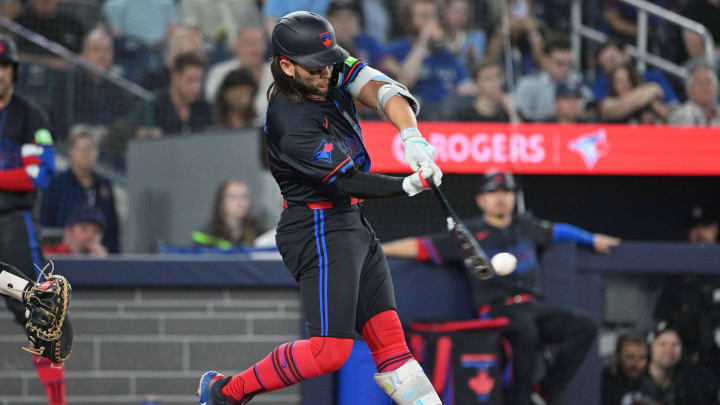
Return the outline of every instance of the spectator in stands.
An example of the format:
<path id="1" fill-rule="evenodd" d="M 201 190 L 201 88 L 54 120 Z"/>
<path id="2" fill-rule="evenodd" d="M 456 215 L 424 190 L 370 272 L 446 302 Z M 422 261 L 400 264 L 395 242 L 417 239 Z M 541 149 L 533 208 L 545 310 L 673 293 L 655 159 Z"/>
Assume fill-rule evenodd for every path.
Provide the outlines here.
<path id="1" fill-rule="evenodd" d="M 84 124 L 78 124 L 72 127 L 68 142 L 68 152 L 70 163 L 70 168 L 53 179 L 47 189 L 43 194 L 40 211 L 40 224 L 45 227 L 59 228 L 65 226 L 70 214 L 79 207 L 91 207 L 100 211 L 104 217 L 103 227 L 104 231 L 103 244 L 110 252 L 115 253 L 119 252 L 118 221 L 112 185 L 111 181 L 95 171 L 95 166 L 98 155 L 98 141 L 100 136 L 97 128 Z"/>
<path id="2" fill-rule="evenodd" d="M 449 0 L 447 4 L 444 18 L 448 37 L 448 45 L 455 55 L 462 60 L 466 69 L 470 70 L 484 59 L 486 36 L 484 32 L 473 25 L 473 18 L 475 14 L 469 0 Z"/>
<path id="3" fill-rule="evenodd" d="M 619 338 L 616 344 L 612 365 L 603 369 L 602 378 L 602 405 L 647 404 L 648 398 L 639 391 L 640 382 L 647 369 L 648 359 L 648 346 L 643 335 L 631 332 L 623 335 Z"/>
<path id="4" fill-rule="evenodd" d="M 186 134 L 203 130 L 211 124 L 211 106 L 201 98 L 203 76 L 205 69 L 205 60 L 194 52 L 180 54 L 176 57 L 171 70 L 170 84 L 166 89 L 155 94 L 154 98 L 147 105 L 142 104 L 135 114 L 135 119 L 139 126 L 136 132 L 137 137 L 159 137 L 172 134 Z"/>
<path id="5" fill-rule="evenodd" d="M 572 54 L 571 45 L 567 37 L 557 36 L 550 39 L 545 48 L 545 55 L 543 63 L 543 69 L 535 74 L 523 77 L 519 81 L 513 97 L 520 116 L 525 120 L 541 122 L 552 118 L 555 114 L 555 92 L 559 83 L 578 83 L 582 82 L 582 77 L 572 69 Z M 580 87 L 585 99 L 589 100 L 592 96 L 590 90 L 584 87 Z"/>
<path id="6" fill-rule="evenodd" d="M 108 251 L 101 241 L 103 237 L 103 233 L 105 226 L 105 220 L 101 212 L 95 208 L 85 207 L 79 207 L 69 216 L 65 224 L 62 242 L 60 244 L 43 247 L 43 253 L 47 255 L 87 255 L 100 258 L 108 256 Z"/>
<path id="7" fill-rule="evenodd" d="M 267 36 L 271 36 L 272 30 L 279 19 L 285 15 L 295 11 L 302 10 L 308 11 L 325 17 L 329 5 L 332 0 L 295 0 L 291 1 L 283 0 L 266 0 L 262 10 L 263 22 Z"/>
<path id="8" fill-rule="evenodd" d="M 193 232 L 192 239 L 195 244 L 228 250 L 236 246 L 251 246 L 256 237 L 264 231 L 259 229 L 250 213 L 251 203 L 251 197 L 248 185 L 241 180 L 231 178 L 220 184 L 216 191 L 211 218 L 204 230 Z"/>
<path id="9" fill-rule="evenodd" d="M 700 382 L 698 386 L 710 403 L 716 403 L 720 386 L 720 382 L 711 370 L 717 371 L 719 349 L 715 341 L 718 327 L 716 293 L 720 287 L 717 277 L 688 273 L 674 275 L 666 275 L 653 314 L 654 318 L 666 320 L 676 330 L 682 345 L 682 355 L 684 359 L 683 372 L 689 380 Z M 717 217 L 708 209 L 700 205 L 694 205 L 686 218 L 686 238 L 690 243 L 700 245 L 709 245 L 717 243 L 718 231 Z"/>
<path id="10" fill-rule="evenodd" d="M 14 20 L 22 13 L 23 9 L 23 5 L 21 0 L 4 0 L 0 5 L 0 15 L 2 15 L 9 19 Z"/>
<path id="11" fill-rule="evenodd" d="M 267 108 L 267 98 L 266 91 L 273 81 L 269 61 L 265 58 L 267 43 L 260 26 L 250 25 L 241 28 L 238 36 L 234 42 L 233 49 L 235 56 L 232 60 L 218 63 L 210 67 L 207 76 L 205 86 L 205 99 L 209 102 L 215 100 L 216 94 L 222 82 L 228 73 L 240 67 L 245 68 L 251 72 L 259 88 L 253 103 L 258 115 L 253 124 L 259 126 L 263 125 Z"/>
<path id="12" fill-rule="evenodd" d="M 114 37 L 136 37 L 152 49 L 159 53 L 177 22 L 178 18 L 177 9 L 173 0 L 144 0 L 141 5 L 133 0 L 107 0 L 103 6 L 103 12 L 110 27 Z"/>
<path id="13" fill-rule="evenodd" d="M 493 23 L 494 29 L 487 31 L 492 32 L 486 48 L 486 58 L 503 63 L 505 62 L 504 54 L 505 50 L 504 44 L 506 32 L 509 32 L 511 45 L 512 69 L 515 80 L 521 76 L 530 74 L 540 67 L 544 58 L 543 51 L 545 42 L 541 27 L 541 22 L 536 19 L 531 0 L 513 0 L 508 2 L 507 20 L 501 16 Z"/>
<path id="14" fill-rule="evenodd" d="M 216 56 L 212 60 L 221 60 L 230 53 L 227 47 L 228 41 L 236 39 L 242 26 L 253 25 L 259 26 L 261 22 L 259 10 L 255 1 L 247 0 L 224 0 L 220 1 L 210 0 L 180 0 L 181 23 L 186 25 L 198 28 L 202 33 L 205 40 L 215 52 Z"/>
<path id="15" fill-rule="evenodd" d="M 204 49 L 203 36 L 199 29 L 188 26 L 182 25 L 174 28 L 169 39 L 163 65 L 156 68 L 145 71 L 140 82 L 141 86 L 150 91 L 156 91 L 167 87 L 170 83 L 170 72 L 173 62 L 177 56 L 183 53 L 194 52 L 204 56 Z"/>
<path id="16" fill-rule="evenodd" d="M 129 112 L 133 101 L 130 95 L 122 88 L 80 67 L 76 67 L 64 80 L 55 83 L 51 113 L 51 120 L 59 140 L 65 140 L 70 126 L 75 123 L 98 124 L 108 126 L 115 120 Z M 113 44 L 111 36 L 101 25 L 89 31 L 83 41 L 81 56 L 85 61 L 94 65 L 109 74 L 113 65 Z"/>
<path id="17" fill-rule="evenodd" d="M 718 240 L 719 226 L 717 217 L 708 209 L 700 205 L 696 205 L 691 210 L 686 221 L 687 237 L 688 241 L 695 244 L 715 244 Z"/>
<path id="18" fill-rule="evenodd" d="M 659 321 L 650 335 L 650 361 L 648 367 L 648 373 L 644 375 L 640 383 L 640 391 L 656 403 L 661 404 L 686 405 L 707 405 L 711 403 L 704 396 L 697 380 L 693 379 L 687 369 L 681 365 L 682 351 L 682 342 L 676 329 L 665 321 Z"/>
<path id="19" fill-rule="evenodd" d="M 419 119 L 440 119 L 442 111 L 442 103 L 455 93 L 466 95 L 474 94 L 476 90 L 462 62 L 446 47 L 447 37 L 442 28 L 441 19 L 441 9 L 439 3 L 434 0 L 410 0 L 406 10 L 408 36 L 392 42 L 388 47 L 389 55 L 399 67 L 399 71 L 389 72 L 396 75 L 397 79 L 408 87 L 414 95 L 420 99 L 422 104 Z"/>
<path id="20" fill-rule="evenodd" d="M 451 119 L 458 121 L 477 122 L 519 122 L 513 103 L 512 98 L 503 89 L 504 78 L 503 78 L 500 65 L 495 62 L 485 61 L 477 66 L 474 71 L 475 84 L 478 89 L 478 94 L 473 101 L 471 105 L 457 112 Z"/>
<path id="21" fill-rule="evenodd" d="M 214 123 L 224 128 L 239 129 L 250 128 L 258 115 L 254 107 L 253 102 L 258 91 L 258 85 L 250 71 L 244 68 L 239 68 L 230 72 L 224 79 L 217 93 L 213 107 L 214 109 Z"/>
<path id="22" fill-rule="evenodd" d="M 335 29 L 335 33 L 338 44 L 348 51 L 350 55 L 362 60 L 375 67 L 382 68 L 386 55 L 384 47 L 374 36 L 362 32 L 361 22 L 359 13 L 356 7 L 351 4 L 338 1 L 334 1 L 329 6 L 327 10 L 327 19 Z"/>
<path id="23" fill-rule="evenodd" d="M 17 17 L 16 22 L 48 39 L 61 45 L 73 52 L 80 52 L 85 30 L 84 25 L 74 16 L 58 10 L 58 0 L 32 0 L 30 5 Z M 55 69 L 59 69 L 67 67 L 67 62 L 51 53 L 45 49 L 21 37 L 17 43 L 22 57 L 25 62 L 34 62 L 46 64 Z"/>
<path id="24" fill-rule="evenodd" d="M 717 23 L 720 21 L 720 1 L 716 0 L 690 0 L 685 3 L 684 7 L 680 12 L 681 15 L 701 24 L 706 28 L 714 40 L 715 48 L 715 58 L 717 63 L 717 56 L 720 51 L 720 24 Z M 693 31 L 687 29 L 683 29 L 683 38 L 686 52 L 690 60 L 698 58 L 703 59 L 705 52 L 703 38 L 698 34 Z"/>
<path id="25" fill-rule="evenodd" d="M 630 62 L 631 58 L 622 43 L 616 40 L 609 40 L 602 45 L 597 53 L 597 59 L 600 69 L 597 73 L 595 82 L 593 85 L 593 91 L 595 102 L 600 103 L 607 96 L 609 89 L 609 82 L 608 78 L 611 71 L 619 66 Z M 647 69 L 642 75 L 643 81 L 657 83 L 663 89 L 663 102 L 670 104 L 678 102 L 678 99 L 672 87 L 663 73 L 655 69 Z"/>
<path id="26" fill-rule="evenodd" d="M 581 84 L 574 82 L 561 82 L 557 87 L 555 97 L 555 115 L 547 121 L 563 124 L 573 124 L 586 122 L 585 112 L 583 96 L 583 92 Z"/>
<path id="27" fill-rule="evenodd" d="M 669 111 L 667 106 L 662 102 L 664 94 L 662 87 L 654 82 L 644 82 L 632 63 L 628 62 L 613 69 L 609 75 L 610 83 L 609 96 L 604 98 L 600 104 L 600 115 L 603 120 L 609 122 L 638 123 L 649 123 L 648 119 L 658 115 L 663 121 L 667 119 Z"/>
<path id="28" fill-rule="evenodd" d="M 671 112 L 667 122 L 672 125 L 697 126 L 720 126 L 720 107 L 718 104 L 718 80 L 716 72 L 708 65 L 700 64 L 691 69 L 686 79 L 686 90 L 690 100 Z"/>
<path id="29" fill-rule="evenodd" d="M 275 24 L 280 18 L 289 13 L 300 10 L 309 11 L 323 16 L 327 16 L 330 5 L 333 0 L 295 0 L 291 1 L 283 0 L 266 0 L 262 9 L 263 21 L 267 36 L 270 36 Z M 388 7 L 394 7 L 401 2 L 388 2 L 384 0 L 368 0 L 356 1 L 340 0 L 339 3 L 356 3 L 358 7 L 362 9 L 362 17 L 364 21 L 364 31 L 384 43 L 387 38 L 391 23 Z M 336 30 L 339 28 L 334 26 Z"/>
<path id="30" fill-rule="evenodd" d="M 544 302 L 538 293 L 539 251 L 553 242 L 570 241 L 593 247 L 597 252 L 606 253 L 619 244 L 620 239 L 601 234 L 594 234 L 571 225 L 540 220 L 530 215 L 515 215 L 515 207 L 517 186 L 513 174 L 495 171 L 490 171 L 483 175 L 475 199 L 477 205 L 482 211 L 482 216 L 466 221 L 470 231 L 490 257 L 501 252 L 509 252 L 518 258 L 517 268 L 511 274 L 480 280 L 468 271 L 467 278 L 473 295 L 474 307 L 481 317 L 508 317 L 511 321 L 505 333 L 513 349 L 513 383 L 508 404 L 529 404 L 532 395 L 538 345 L 542 343 L 557 343 L 559 348 L 550 367 L 539 385 L 540 396 L 546 401 L 557 400 L 577 370 L 595 338 L 597 330 L 593 321 L 588 317 L 563 308 L 554 307 Z M 428 237 L 408 238 L 382 244 L 387 257 L 396 256 L 462 267 L 462 259 L 456 243 L 448 232 Z"/>

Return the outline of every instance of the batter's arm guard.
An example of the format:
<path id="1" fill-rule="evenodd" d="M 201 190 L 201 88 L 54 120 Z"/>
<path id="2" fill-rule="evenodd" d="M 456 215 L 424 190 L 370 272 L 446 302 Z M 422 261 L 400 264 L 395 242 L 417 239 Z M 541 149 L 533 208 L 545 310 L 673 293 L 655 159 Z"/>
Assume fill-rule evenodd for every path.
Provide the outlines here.
<path id="1" fill-rule="evenodd" d="M 405 86 L 389 77 L 380 71 L 353 57 L 349 57 L 342 63 L 334 66 L 331 81 L 335 87 L 343 88 L 349 92 L 354 98 L 358 99 L 362 89 L 371 81 L 377 81 L 385 84 L 379 88 L 376 101 L 377 110 L 384 113 L 384 106 L 391 97 L 397 95 L 404 97 L 408 102 L 415 115 L 419 113 L 420 106 L 419 102 L 409 91 Z"/>
<path id="2" fill-rule="evenodd" d="M 36 189 L 45 189 L 49 184 L 56 171 L 55 164 L 55 155 L 52 138 L 48 129 L 43 128 L 35 132 L 34 142 L 22 145 L 21 152 L 23 166 L 26 172 Z"/>

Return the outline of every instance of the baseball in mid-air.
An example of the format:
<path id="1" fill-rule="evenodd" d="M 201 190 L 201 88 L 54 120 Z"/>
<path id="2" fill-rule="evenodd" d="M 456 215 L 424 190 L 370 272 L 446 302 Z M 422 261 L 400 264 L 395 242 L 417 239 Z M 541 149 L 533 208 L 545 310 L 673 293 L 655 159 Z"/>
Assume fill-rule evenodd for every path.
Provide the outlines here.
<path id="1" fill-rule="evenodd" d="M 517 258 L 512 254 L 507 252 L 503 252 L 497 254 L 493 256 L 491 260 L 491 264 L 494 269 L 496 274 L 502 276 L 507 275 L 511 273 L 516 269 L 517 265 Z"/>

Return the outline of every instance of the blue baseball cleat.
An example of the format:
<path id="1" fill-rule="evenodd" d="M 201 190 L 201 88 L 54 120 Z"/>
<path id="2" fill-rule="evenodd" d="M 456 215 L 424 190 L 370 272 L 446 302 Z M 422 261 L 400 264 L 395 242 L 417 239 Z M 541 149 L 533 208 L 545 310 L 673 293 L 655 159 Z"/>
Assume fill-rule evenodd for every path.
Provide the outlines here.
<path id="1" fill-rule="evenodd" d="M 240 401 L 229 398 L 222 394 L 223 387 L 230 381 L 232 377 L 228 377 L 215 371 L 208 371 L 200 378 L 197 394 L 201 405 L 243 405 L 248 403 L 253 398 L 255 393 L 246 394 Z"/>
<path id="2" fill-rule="evenodd" d="M 222 396 L 220 392 L 224 383 L 225 376 L 215 371 L 208 371 L 200 378 L 197 394 L 199 398 L 200 405 L 230 405 Z M 215 390 L 211 390 L 215 385 L 219 386 Z M 216 384 L 219 380 L 221 384 Z"/>

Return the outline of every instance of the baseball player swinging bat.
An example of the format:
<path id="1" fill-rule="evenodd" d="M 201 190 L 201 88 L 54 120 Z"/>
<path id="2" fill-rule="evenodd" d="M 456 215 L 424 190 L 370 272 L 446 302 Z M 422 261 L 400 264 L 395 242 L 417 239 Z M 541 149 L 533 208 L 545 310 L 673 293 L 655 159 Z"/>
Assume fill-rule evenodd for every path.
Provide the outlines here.
<path id="1" fill-rule="evenodd" d="M 431 180 L 430 182 L 433 192 L 437 199 L 439 204 L 445 215 L 448 230 L 453 236 L 462 255 L 464 265 L 477 277 L 482 280 L 487 279 L 493 276 L 495 272 L 487 256 L 475 238 L 464 223 L 455 212 L 442 191 Z"/>

